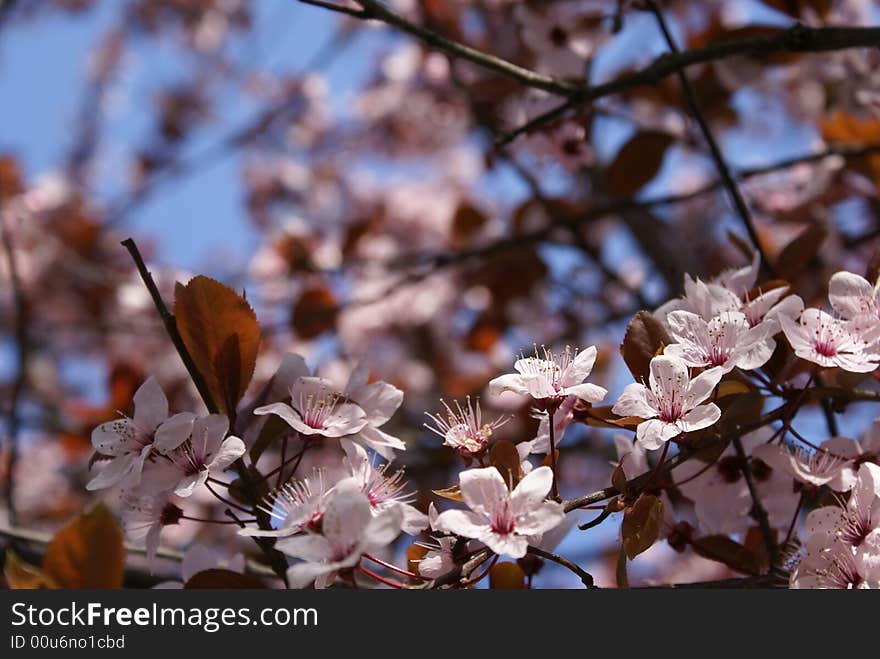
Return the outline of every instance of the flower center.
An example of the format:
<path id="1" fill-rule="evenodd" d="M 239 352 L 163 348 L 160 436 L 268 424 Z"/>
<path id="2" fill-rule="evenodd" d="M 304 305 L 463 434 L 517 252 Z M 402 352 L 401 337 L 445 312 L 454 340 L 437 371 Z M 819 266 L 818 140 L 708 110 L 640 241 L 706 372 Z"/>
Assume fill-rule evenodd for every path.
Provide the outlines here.
<path id="1" fill-rule="evenodd" d="M 415 497 L 406 493 L 405 473 L 402 469 L 395 472 L 391 476 L 386 475 L 389 465 L 385 464 L 375 470 L 371 465 L 365 465 L 367 470 L 364 479 L 362 490 L 366 495 L 372 507 L 378 507 L 389 502 L 395 502 L 409 503 Z"/>
<path id="2" fill-rule="evenodd" d="M 326 428 L 328 420 L 335 410 L 339 400 L 339 396 L 334 394 L 326 395 L 326 392 L 322 392 L 322 395 L 310 394 L 304 396 L 300 395 L 300 407 L 299 411 L 304 423 L 310 427 L 318 430 L 322 430 Z"/>
<path id="3" fill-rule="evenodd" d="M 571 156 L 578 156 L 582 154 L 583 141 L 575 138 L 568 138 L 562 142 L 561 148 L 564 153 Z"/>
<path id="4" fill-rule="evenodd" d="M 559 48 L 565 47 L 568 42 L 568 35 L 565 29 L 555 24 L 550 30 L 547 36 L 550 42 L 555 46 Z"/>
<path id="5" fill-rule="evenodd" d="M 816 329 L 813 339 L 813 347 L 815 352 L 821 356 L 830 358 L 836 356 L 839 350 L 840 337 L 833 327 L 823 323 Z"/>
<path id="6" fill-rule="evenodd" d="M 509 505 L 506 500 L 502 505 L 494 511 L 490 520 L 490 524 L 492 531 L 502 535 L 507 535 L 511 533 L 515 530 L 515 520 L 509 509 Z"/>
<path id="7" fill-rule="evenodd" d="M 718 461 L 717 470 L 726 483 L 736 483 L 742 476 L 739 459 L 735 456 L 728 456 Z"/>
<path id="8" fill-rule="evenodd" d="M 681 396 L 676 396 L 675 390 L 672 390 L 668 397 L 662 392 L 659 397 L 659 419 L 666 423 L 674 423 L 681 419 L 683 413 L 684 401 Z"/>

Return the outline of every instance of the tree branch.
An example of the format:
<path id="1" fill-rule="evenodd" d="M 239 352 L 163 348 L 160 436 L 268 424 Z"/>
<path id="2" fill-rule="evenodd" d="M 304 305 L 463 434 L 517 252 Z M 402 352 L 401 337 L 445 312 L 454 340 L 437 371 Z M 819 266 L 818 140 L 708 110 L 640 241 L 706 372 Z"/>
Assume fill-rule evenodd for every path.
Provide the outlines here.
<path id="1" fill-rule="evenodd" d="M 658 473 L 667 472 L 691 458 L 700 450 L 721 444 L 770 424 L 784 418 L 788 411 L 791 403 L 787 402 L 749 424 L 738 425 L 731 432 L 720 435 L 709 445 L 694 449 L 683 448 L 675 455 L 665 461 Z M 611 486 L 601 490 L 562 502 L 566 513 L 576 509 L 606 500 L 621 493 L 617 488 Z M 654 470 L 650 470 L 635 477 L 627 482 L 625 489 L 638 490 L 649 482 L 654 474 Z"/>
<path id="2" fill-rule="evenodd" d="M 24 529 L 13 526 L 0 526 L 0 537 L 4 537 L 10 540 L 38 545 L 45 547 L 52 539 L 52 535 L 45 533 Z M 264 577 L 273 577 L 277 576 L 273 571 L 264 565 L 247 558 L 245 563 L 246 573 Z M 159 548 L 156 553 L 158 557 L 180 563 L 183 559 L 183 552 L 168 548 Z M 146 547 L 126 543 L 124 547 L 126 551 L 141 555 L 147 555 Z"/>
<path id="3" fill-rule="evenodd" d="M 753 504 L 753 513 L 758 522 L 760 531 L 769 556 L 771 569 L 777 564 L 778 550 L 766 508 L 762 504 L 753 476 L 749 462 L 741 441 L 740 437 L 735 437 L 732 442 L 739 462 L 739 467 L 747 485 Z"/>
<path id="4" fill-rule="evenodd" d="M 128 250 L 165 326 L 167 332 L 210 413 L 217 413 L 219 409 L 213 399 L 205 381 L 195 364 L 178 330 L 174 316 L 167 308 L 155 283 L 143 260 L 138 248 L 133 239 L 129 238 L 120 243 Z M 276 574 L 286 582 L 287 561 L 274 547 L 274 541 L 266 537 L 254 537 L 254 542 L 260 547 Z M 258 501 L 258 490 L 249 470 L 240 457 L 232 464 L 241 482 L 243 490 L 253 506 Z M 260 527 L 265 530 L 269 528 L 267 516 L 258 514 L 254 508 Z"/>
<path id="5" fill-rule="evenodd" d="M 508 144 L 520 135 L 527 133 L 556 120 L 577 107 L 591 103 L 601 98 L 644 85 L 654 85 L 664 78 L 690 66 L 741 55 L 767 55 L 780 52 L 822 52 L 863 47 L 880 47 L 880 27 L 825 27 L 813 28 L 797 24 L 774 35 L 754 37 L 724 41 L 679 53 L 662 55 L 643 69 L 599 85 L 582 89 L 565 102 L 534 118 L 510 132 L 498 138 L 497 143 L 501 145 Z"/>
<path id="6" fill-rule="evenodd" d="M 355 0 L 364 9 L 360 11 L 347 9 L 341 6 L 314 0 L 298 0 L 306 4 L 321 7 L 346 14 L 352 17 L 363 20 L 377 20 L 417 38 L 429 46 L 455 57 L 469 61 L 485 69 L 493 71 L 530 87 L 543 90 L 560 96 L 569 97 L 578 93 L 579 86 L 540 74 L 493 55 L 489 54 L 448 38 L 410 21 L 390 9 L 382 3 L 372 0 Z"/>
<path id="7" fill-rule="evenodd" d="M 683 92 L 685 100 L 706 142 L 721 179 L 745 228 L 767 271 L 774 277 L 773 268 L 766 256 L 755 228 L 751 213 L 740 191 L 731 174 L 725 159 L 705 117 L 699 107 L 692 87 L 683 68 L 676 71 Z M 676 56 L 680 56 L 681 52 L 673 38 L 660 8 L 654 0 L 647 0 L 647 4 L 656 17 L 660 29 L 671 53 Z"/>
<path id="8" fill-rule="evenodd" d="M 592 576 L 577 565 L 571 561 L 563 557 L 533 546 L 529 546 L 528 551 L 535 555 L 565 567 L 577 575 L 581 580 L 585 587 L 589 589 L 596 587 Z"/>
<path id="9" fill-rule="evenodd" d="M 219 410 L 202 375 L 195 364 L 177 328 L 175 317 L 166 306 L 136 244 L 131 237 L 120 242 L 129 252 L 158 312 L 166 330 L 188 373 L 210 413 L 217 413 Z"/>

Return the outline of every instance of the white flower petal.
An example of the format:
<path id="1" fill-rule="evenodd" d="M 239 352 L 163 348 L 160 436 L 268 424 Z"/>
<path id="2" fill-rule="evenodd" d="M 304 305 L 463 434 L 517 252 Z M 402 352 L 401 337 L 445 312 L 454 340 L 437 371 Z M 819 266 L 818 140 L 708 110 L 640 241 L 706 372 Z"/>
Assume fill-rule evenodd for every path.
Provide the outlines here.
<path id="1" fill-rule="evenodd" d="M 682 430 L 677 425 L 664 422 L 658 419 L 652 419 L 642 423 L 637 426 L 637 440 L 644 449 L 649 450 L 657 449 L 670 439 L 682 433 Z"/>
<path id="2" fill-rule="evenodd" d="M 718 421 L 721 416 L 721 412 L 717 405 L 712 403 L 704 405 L 700 405 L 685 414 L 680 422 L 684 432 L 690 432 L 702 429 L 712 425 Z"/>
<path id="3" fill-rule="evenodd" d="M 433 529 L 439 532 L 451 533 L 460 536 L 468 538 L 478 538 L 489 531 L 489 526 L 484 517 L 472 511 L 460 510 L 447 510 L 438 515 L 433 525 Z"/>
<path id="4" fill-rule="evenodd" d="M 163 422 L 156 430 L 153 444 L 156 451 L 166 454 L 177 448 L 191 436 L 193 424 L 196 418 L 195 414 L 188 412 L 185 412 L 176 414 Z"/>
<path id="5" fill-rule="evenodd" d="M 169 412 L 167 399 L 156 378 L 151 376 L 141 385 L 134 395 L 134 422 L 138 427 L 147 432 L 153 432 L 168 416 Z"/>
<path id="6" fill-rule="evenodd" d="M 493 510 L 507 500 L 509 494 L 508 487 L 498 470 L 494 467 L 464 470 L 459 476 L 461 493 L 466 504 L 473 510 L 489 516 Z"/>
<path id="7" fill-rule="evenodd" d="M 633 416 L 647 419 L 657 416 L 658 412 L 648 401 L 647 393 L 647 389 L 644 385 L 637 383 L 631 383 L 626 386 L 618 399 L 612 408 L 612 412 L 617 415 L 624 417 Z"/>

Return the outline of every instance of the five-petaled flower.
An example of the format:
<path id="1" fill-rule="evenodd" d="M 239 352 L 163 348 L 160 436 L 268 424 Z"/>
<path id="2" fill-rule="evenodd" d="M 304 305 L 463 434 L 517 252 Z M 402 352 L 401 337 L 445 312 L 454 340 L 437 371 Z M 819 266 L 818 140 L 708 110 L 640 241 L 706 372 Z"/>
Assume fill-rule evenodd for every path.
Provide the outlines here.
<path id="1" fill-rule="evenodd" d="M 680 358 L 690 367 L 720 367 L 725 374 L 737 366 L 748 371 L 762 366 L 772 355 L 775 345 L 772 337 L 775 327 L 770 324 L 760 323 L 753 328 L 744 314 L 736 311 L 722 312 L 708 321 L 696 314 L 680 310 L 671 312 L 667 316 L 670 334 L 677 342 L 665 347 L 664 354 Z"/>
<path id="2" fill-rule="evenodd" d="M 691 379 L 687 364 L 679 358 L 667 356 L 657 356 L 652 359 L 650 365 L 649 386 L 639 383 L 630 383 L 624 390 L 612 409 L 615 414 L 626 417 L 632 416 L 644 419 L 637 427 L 637 439 L 645 449 L 658 449 L 663 443 L 684 432 L 690 432 L 710 426 L 719 420 L 721 411 L 714 403 L 702 404 L 711 394 L 723 375 L 721 367 L 712 368 Z"/>
<path id="3" fill-rule="evenodd" d="M 190 497 L 196 488 L 204 484 L 211 474 L 219 474 L 245 453 L 246 447 L 240 438 L 227 435 L 229 424 L 228 417 L 220 414 L 212 414 L 196 419 L 190 423 L 190 438 L 171 451 L 156 449 L 165 459 L 157 461 L 151 469 L 145 470 L 143 486 L 149 490 L 157 491 L 171 488 L 178 497 Z"/>
<path id="4" fill-rule="evenodd" d="M 541 353 L 535 348 L 535 356 L 522 357 L 515 362 L 514 367 L 517 373 L 503 375 L 495 378 L 489 384 L 490 393 L 497 394 L 507 391 L 529 395 L 538 400 L 559 399 L 572 395 L 590 403 L 597 403 L 604 399 L 607 389 L 584 381 L 592 370 L 597 356 L 596 346 L 591 346 L 582 351 L 573 350 L 567 346 L 563 352 L 556 353 L 544 347 Z"/>
<path id="5" fill-rule="evenodd" d="M 358 432 L 367 424 L 366 414 L 360 406 L 344 400 L 334 389 L 332 382 L 323 378 L 308 376 L 302 376 L 297 378 L 290 390 L 290 404 L 279 402 L 259 407 L 253 411 L 255 415 L 273 414 L 279 416 L 301 435 L 338 438 Z"/>
<path id="6" fill-rule="evenodd" d="M 821 507 L 814 510 L 807 516 L 806 525 L 808 536 L 805 543 L 806 553 L 792 573 L 791 584 L 792 588 L 824 588 L 845 589 L 880 588 L 880 466 L 870 463 L 864 463 L 859 468 L 852 492 L 847 501 L 840 500 L 839 505 Z"/>
<path id="7" fill-rule="evenodd" d="M 819 309 L 809 308 L 802 312 L 799 323 L 783 315 L 778 318 L 786 337 L 794 350 L 797 356 L 823 367 L 839 367 L 847 371 L 860 373 L 873 372 L 880 364 L 880 348 L 877 343 L 880 336 L 880 324 L 870 322 L 863 316 L 858 316 L 850 320 L 840 320 Z"/>
<path id="8" fill-rule="evenodd" d="M 834 274 L 829 280 L 828 296 L 832 307 L 842 318 L 850 320 L 862 315 L 872 316 L 880 322 L 880 278 L 873 286 L 864 278 L 853 273 L 842 271 Z"/>
<path id="9" fill-rule="evenodd" d="M 488 444 L 496 429 L 505 423 L 508 419 L 503 417 L 483 424 L 482 413 L 478 400 L 475 405 L 468 396 L 464 409 L 456 400 L 454 410 L 445 401 L 441 401 L 445 409 L 445 417 L 443 412 L 436 414 L 425 413 L 435 422 L 436 426 L 425 424 L 425 427 L 444 439 L 443 445 L 453 447 L 463 456 L 468 458 L 479 455 L 487 448 Z"/>
<path id="10" fill-rule="evenodd" d="M 565 514 L 561 504 L 545 500 L 551 488 L 553 475 L 550 467 L 542 466 L 530 472 L 510 491 L 498 470 L 494 467 L 465 470 L 460 475 L 460 486 L 462 497 L 471 510 L 448 510 L 441 513 L 434 522 L 435 530 L 478 540 L 498 554 L 505 554 L 518 559 L 526 554 L 529 545 L 539 543 L 543 534 L 554 528 L 563 521 Z"/>
<path id="11" fill-rule="evenodd" d="M 373 553 L 385 548 L 400 534 L 403 514 L 399 507 L 386 508 L 374 516 L 368 497 L 360 489 L 355 479 L 347 479 L 337 485 L 332 496 L 326 506 L 321 523 L 321 534 L 310 533 L 283 538 L 276 542 L 276 549 L 302 561 L 291 566 L 286 573 L 291 588 L 302 588 L 313 582 L 318 589 L 331 584 L 338 571 L 356 567 L 364 553 Z"/>
<path id="12" fill-rule="evenodd" d="M 139 484 L 146 459 L 155 451 L 163 452 L 173 450 L 187 439 L 195 415 L 190 413 L 180 413 L 169 418 L 169 412 L 167 398 L 155 378 L 150 376 L 139 388 L 134 395 L 134 418 L 124 418 L 102 424 L 95 428 L 91 437 L 92 445 L 101 456 L 110 456 L 110 460 L 102 460 L 101 470 L 86 486 L 88 490 L 104 489 L 120 483 L 130 488 Z"/>

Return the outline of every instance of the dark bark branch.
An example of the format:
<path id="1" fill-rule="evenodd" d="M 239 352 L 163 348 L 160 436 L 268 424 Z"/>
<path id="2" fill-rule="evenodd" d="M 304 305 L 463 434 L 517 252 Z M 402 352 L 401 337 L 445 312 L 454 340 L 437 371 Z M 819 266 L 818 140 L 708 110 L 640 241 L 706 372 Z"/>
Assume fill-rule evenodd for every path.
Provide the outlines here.
<path id="1" fill-rule="evenodd" d="M 797 408 L 806 398 L 819 399 L 827 398 L 835 401 L 848 402 L 862 401 L 871 402 L 880 402 L 880 391 L 872 390 L 847 389 L 819 386 L 805 391 L 804 395 L 790 400 L 762 416 L 753 423 L 739 425 L 730 432 L 720 436 L 712 445 L 727 442 L 777 421 L 784 421 L 792 412 L 792 407 Z M 609 487 L 563 502 L 566 512 L 606 500 L 620 493 L 615 487 Z M 695 451 L 685 448 L 664 463 L 663 471 L 667 472 L 692 457 Z M 637 490 L 646 484 L 651 475 L 650 470 L 628 481 L 626 488 Z"/>
<path id="2" fill-rule="evenodd" d="M 194 362 L 178 330 L 175 318 L 165 304 L 136 244 L 133 239 L 129 238 L 121 243 L 129 252 L 159 314 L 167 333 L 207 408 L 210 413 L 217 413 L 219 409 L 214 401 L 205 381 Z"/>
<path id="3" fill-rule="evenodd" d="M 547 112 L 538 116 L 498 139 L 500 145 L 508 144 L 517 137 L 553 122 L 577 107 L 591 103 L 601 98 L 644 85 L 654 85 L 664 78 L 690 66 L 742 55 L 758 56 L 782 52 L 822 52 L 863 47 L 880 47 L 880 27 L 827 27 L 813 28 L 797 24 L 774 35 L 724 41 L 675 54 L 662 55 L 641 70 L 592 87 L 584 88 L 568 100 Z"/>
<path id="4" fill-rule="evenodd" d="M 739 462 L 739 467 L 747 485 L 753 504 L 752 514 L 758 522 L 760 531 L 770 559 L 771 568 L 776 565 L 778 556 L 778 548 L 776 544 L 766 508 L 763 505 L 753 477 L 749 461 L 739 437 L 735 437 L 732 442 Z"/>
<path id="5" fill-rule="evenodd" d="M 730 432 L 718 436 L 711 445 L 716 446 L 775 422 L 783 419 L 788 411 L 791 403 L 785 403 L 751 423 L 739 425 Z M 562 502 L 566 512 L 603 501 L 621 493 L 617 488 L 611 486 L 601 490 Z M 679 453 L 666 460 L 659 471 L 658 476 L 662 473 L 667 473 L 672 469 L 692 457 L 697 451 L 692 449 L 682 448 Z M 625 489 L 637 491 L 648 483 L 654 477 L 654 471 L 650 470 L 628 481 Z"/>
<path id="6" fill-rule="evenodd" d="M 579 577 L 586 588 L 595 588 L 593 577 L 573 562 L 563 557 L 536 547 L 531 546 L 527 549 L 530 553 L 565 567 L 574 573 Z"/>
<path id="7" fill-rule="evenodd" d="M 25 543 L 42 547 L 47 546 L 52 539 L 50 534 L 9 526 L 0 526 L 0 537 L 19 543 Z M 246 573 L 264 577 L 276 577 L 275 573 L 264 565 L 247 558 L 245 563 Z M 180 563 L 183 559 L 183 552 L 168 548 L 158 548 L 156 557 Z M 124 547 L 127 552 L 146 556 L 147 550 L 143 547 L 126 543 Z"/>
<path id="8" fill-rule="evenodd" d="M 683 91 L 684 97 L 690 111 L 697 123 L 710 151 L 713 162 L 750 239 L 758 253 L 764 266 L 770 274 L 774 277 L 773 269 L 765 254 L 755 227 L 751 213 L 737 185 L 732 176 L 725 159 L 704 115 L 699 107 L 692 87 L 683 68 L 679 69 L 676 73 Z M 656 18 L 660 29 L 671 53 L 675 56 L 680 56 L 681 52 L 674 40 L 659 5 L 653 0 L 647 0 L 649 6 Z"/>
<path id="9" fill-rule="evenodd" d="M 493 71 L 530 87 L 540 89 L 557 95 L 569 97 L 577 94 L 580 86 L 542 75 L 495 56 L 450 39 L 414 23 L 395 13 L 382 3 L 374 0 L 356 0 L 365 10 L 358 18 L 378 20 L 405 33 L 415 37 L 429 46 L 442 51 L 453 57 L 457 57 L 471 62 L 483 68 Z"/>
<path id="10" fill-rule="evenodd" d="M 513 248 L 546 240 L 555 232 L 561 229 L 575 230 L 580 226 L 607 216 L 642 209 L 684 203 L 713 192 L 724 186 L 723 180 L 717 179 L 687 193 L 659 196 L 641 200 L 628 200 L 613 202 L 587 210 L 580 216 L 555 223 L 534 231 L 500 239 L 492 243 L 454 252 L 444 251 L 404 255 L 385 264 L 390 268 L 414 267 L 442 268 L 489 256 Z M 820 152 L 790 158 L 763 166 L 741 170 L 738 174 L 739 179 L 746 179 L 782 170 L 801 164 L 816 162 L 832 156 L 840 156 L 846 158 L 857 158 L 880 152 L 880 143 L 860 147 L 831 147 Z"/>
<path id="11" fill-rule="evenodd" d="M 219 409 L 213 399 L 205 381 L 195 364 L 178 330 L 174 316 L 167 308 L 155 283 L 133 239 L 129 238 L 121 242 L 129 252 L 162 320 L 168 334 L 204 402 L 210 413 L 217 413 Z M 285 557 L 274 549 L 274 542 L 271 538 L 261 537 L 254 537 L 254 542 L 260 547 L 276 574 L 286 582 L 286 571 L 287 565 Z M 258 502 L 258 491 L 256 484 L 243 460 L 240 458 L 232 464 L 242 484 L 242 489 L 253 505 Z M 257 514 L 261 528 L 268 529 L 268 520 L 265 516 Z"/>

